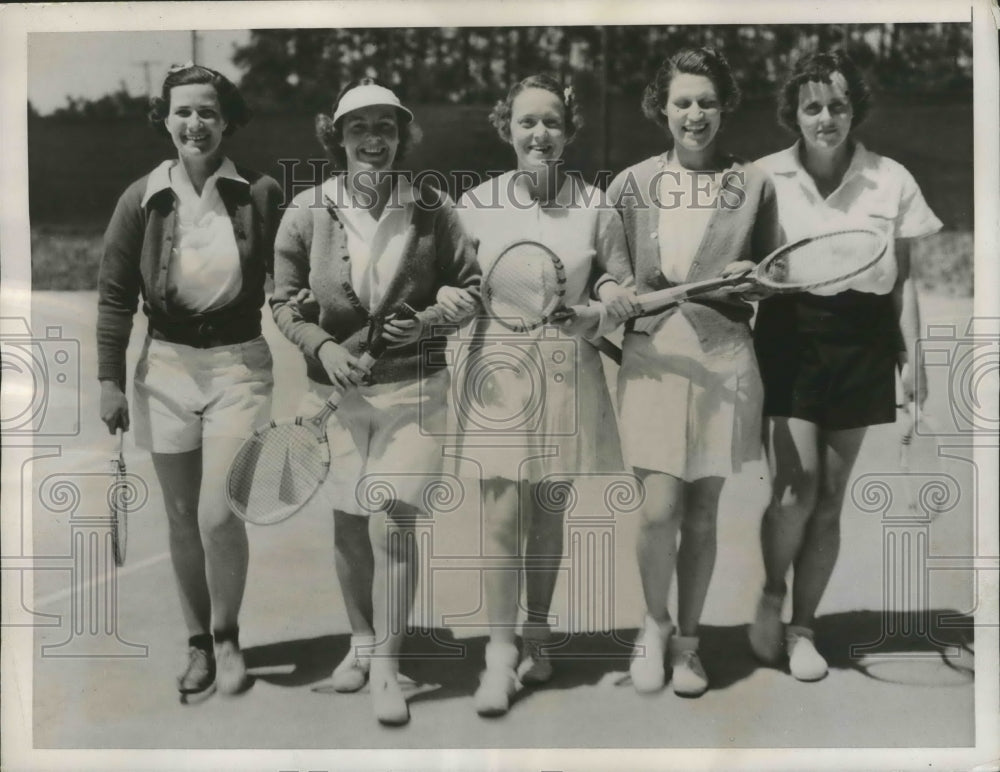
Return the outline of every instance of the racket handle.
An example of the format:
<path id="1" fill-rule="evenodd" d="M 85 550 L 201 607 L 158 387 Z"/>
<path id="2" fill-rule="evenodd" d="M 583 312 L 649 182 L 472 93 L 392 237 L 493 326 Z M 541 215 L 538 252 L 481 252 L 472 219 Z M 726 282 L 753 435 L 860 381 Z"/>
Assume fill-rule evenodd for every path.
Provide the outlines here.
<path id="1" fill-rule="evenodd" d="M 614 362 L 620 366 L 622 362 L 622 353 L 621 349 L 605 337 L 601 337 L 587 341 Z"/>
<path id="2" fill-rule="evenodd" d="M 319 426 L 323 425 L 332 413 L 336 411 L 346 391 L 335 384 L 331 393 L 320 412 L 312 419 L 313 423 Z M 358 358 L 358 362 L 361 367 L 369 371 L 378 358 L 370 352 L 366 352 Z"/>
<path id="3" fill-rule="evenodd" d="M 664 310 L 679 304 L 690 298 L 707 293 L 720 288 L 737 284 L 746 278 L 747 273 L 741 273 L 668 288 L 648 293 L 638 296 L 637 301 L 644 314 Z"/>
<path id="4" fill-rule="evenodd" d="M 120 456 L 123 452 L 124 444 L 124 431 L 122 427 L 118 426 L 116 430 L 117 452 Z"/>

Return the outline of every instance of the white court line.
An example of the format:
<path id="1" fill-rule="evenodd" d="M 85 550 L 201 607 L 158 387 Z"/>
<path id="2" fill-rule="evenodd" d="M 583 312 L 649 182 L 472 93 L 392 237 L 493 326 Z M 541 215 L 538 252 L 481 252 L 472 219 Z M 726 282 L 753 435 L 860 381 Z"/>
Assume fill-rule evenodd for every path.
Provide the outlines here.
<path id="1" fill-rule="evenodd" d="M 169 557 L 169 552 L 165 551 L 135 563 L 129 564 L 115 570 L 115 575 L 119 578 L 156 564 Z M 36 607 L 41 607 L 69 597 L 79 588 L 70 587 L 47 595 L 35 601 Z M 109 574 L 103 574 L 96 580 L 87 580 L 83 585 L 83 591 L 94 585 L 101 585 L 107 582 L 109 578 Z"/>

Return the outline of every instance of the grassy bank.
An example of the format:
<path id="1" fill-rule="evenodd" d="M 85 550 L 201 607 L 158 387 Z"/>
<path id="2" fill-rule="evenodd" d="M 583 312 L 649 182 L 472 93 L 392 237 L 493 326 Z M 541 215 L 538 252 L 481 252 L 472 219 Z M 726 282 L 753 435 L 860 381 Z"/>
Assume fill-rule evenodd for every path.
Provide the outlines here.
<path id="1" fill-rule="evenodd" d="M 99 226 L 42 226 L 32 229 L 31 239 L 33 288 L 39 290 L 91 290 L 96 288 L 101 249 L 102 232 Z M 968 231 L 946 231 L 918 241 L 914 245 L 914 269 L 920 288 L 926 291 L 955 297 L 971 297 L 973 293 L 973 234 Z"/>

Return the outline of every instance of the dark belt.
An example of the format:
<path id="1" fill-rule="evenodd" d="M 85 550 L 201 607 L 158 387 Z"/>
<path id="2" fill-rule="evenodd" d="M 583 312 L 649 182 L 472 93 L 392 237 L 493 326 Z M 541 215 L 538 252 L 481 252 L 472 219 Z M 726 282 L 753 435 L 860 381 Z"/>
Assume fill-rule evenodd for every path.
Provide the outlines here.
<path id="1" fill-rule="evenodd" d="M 247 342 L 261 335 L 261 326 L 259 317 L 244 317 L 239 319 L 216 322 L 206 320 L 191 322 L 150 318 L 148 332 L 153 339 L 204 349 Z"/>

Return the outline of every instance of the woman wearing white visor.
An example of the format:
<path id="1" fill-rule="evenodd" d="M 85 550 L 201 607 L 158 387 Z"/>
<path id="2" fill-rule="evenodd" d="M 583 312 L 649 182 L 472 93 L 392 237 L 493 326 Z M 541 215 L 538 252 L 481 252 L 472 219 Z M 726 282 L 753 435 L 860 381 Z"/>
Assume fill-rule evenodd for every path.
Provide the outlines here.
<path id="1" fill-rule="evenodd" d="M 426 486 L 440 474 L 442 459 L 439 437 L 443 434 L 449 374 L 444 364 L 445 337 L 433 327 L 448 316 L 434 301 L 438 290 L 448 284 L 471 293 L 470 312 L 475 310 L 481 276 L 472 249 L 445 194 L 428 187 L 414 186 L 394 168 L 413 140 L 412 114 L 391 91 L 368 77 L 349 84 L 338 97 L 333 117 L 317 117 L 317 135 L 340 171 L 322 184 L 297 196 L 284 214 L 275 245 L 275 291 L 271 303 L 277 327 L 300 348 L 306 360 L 309 390 L 300 414 L 314 413 L 336 388 L 347 392 L 328 426 L 332 462 L 325 493 L 334 515 L 335 563 L 352 631 L 350 651 L 334 672 L 333 685 L 337 691 L 358 691 L 369 680 L 376 718 L 386 725 L 406 724 L 409 710 L 397 680 L 398 657 L 412 604 L 418 566 L 413 524 L 424 512 Z M 359 361 L 381 327 L 390 347 L 369 371 Z M 405 304 L 418 311 L 413 319 L 396 318 Z"/>

